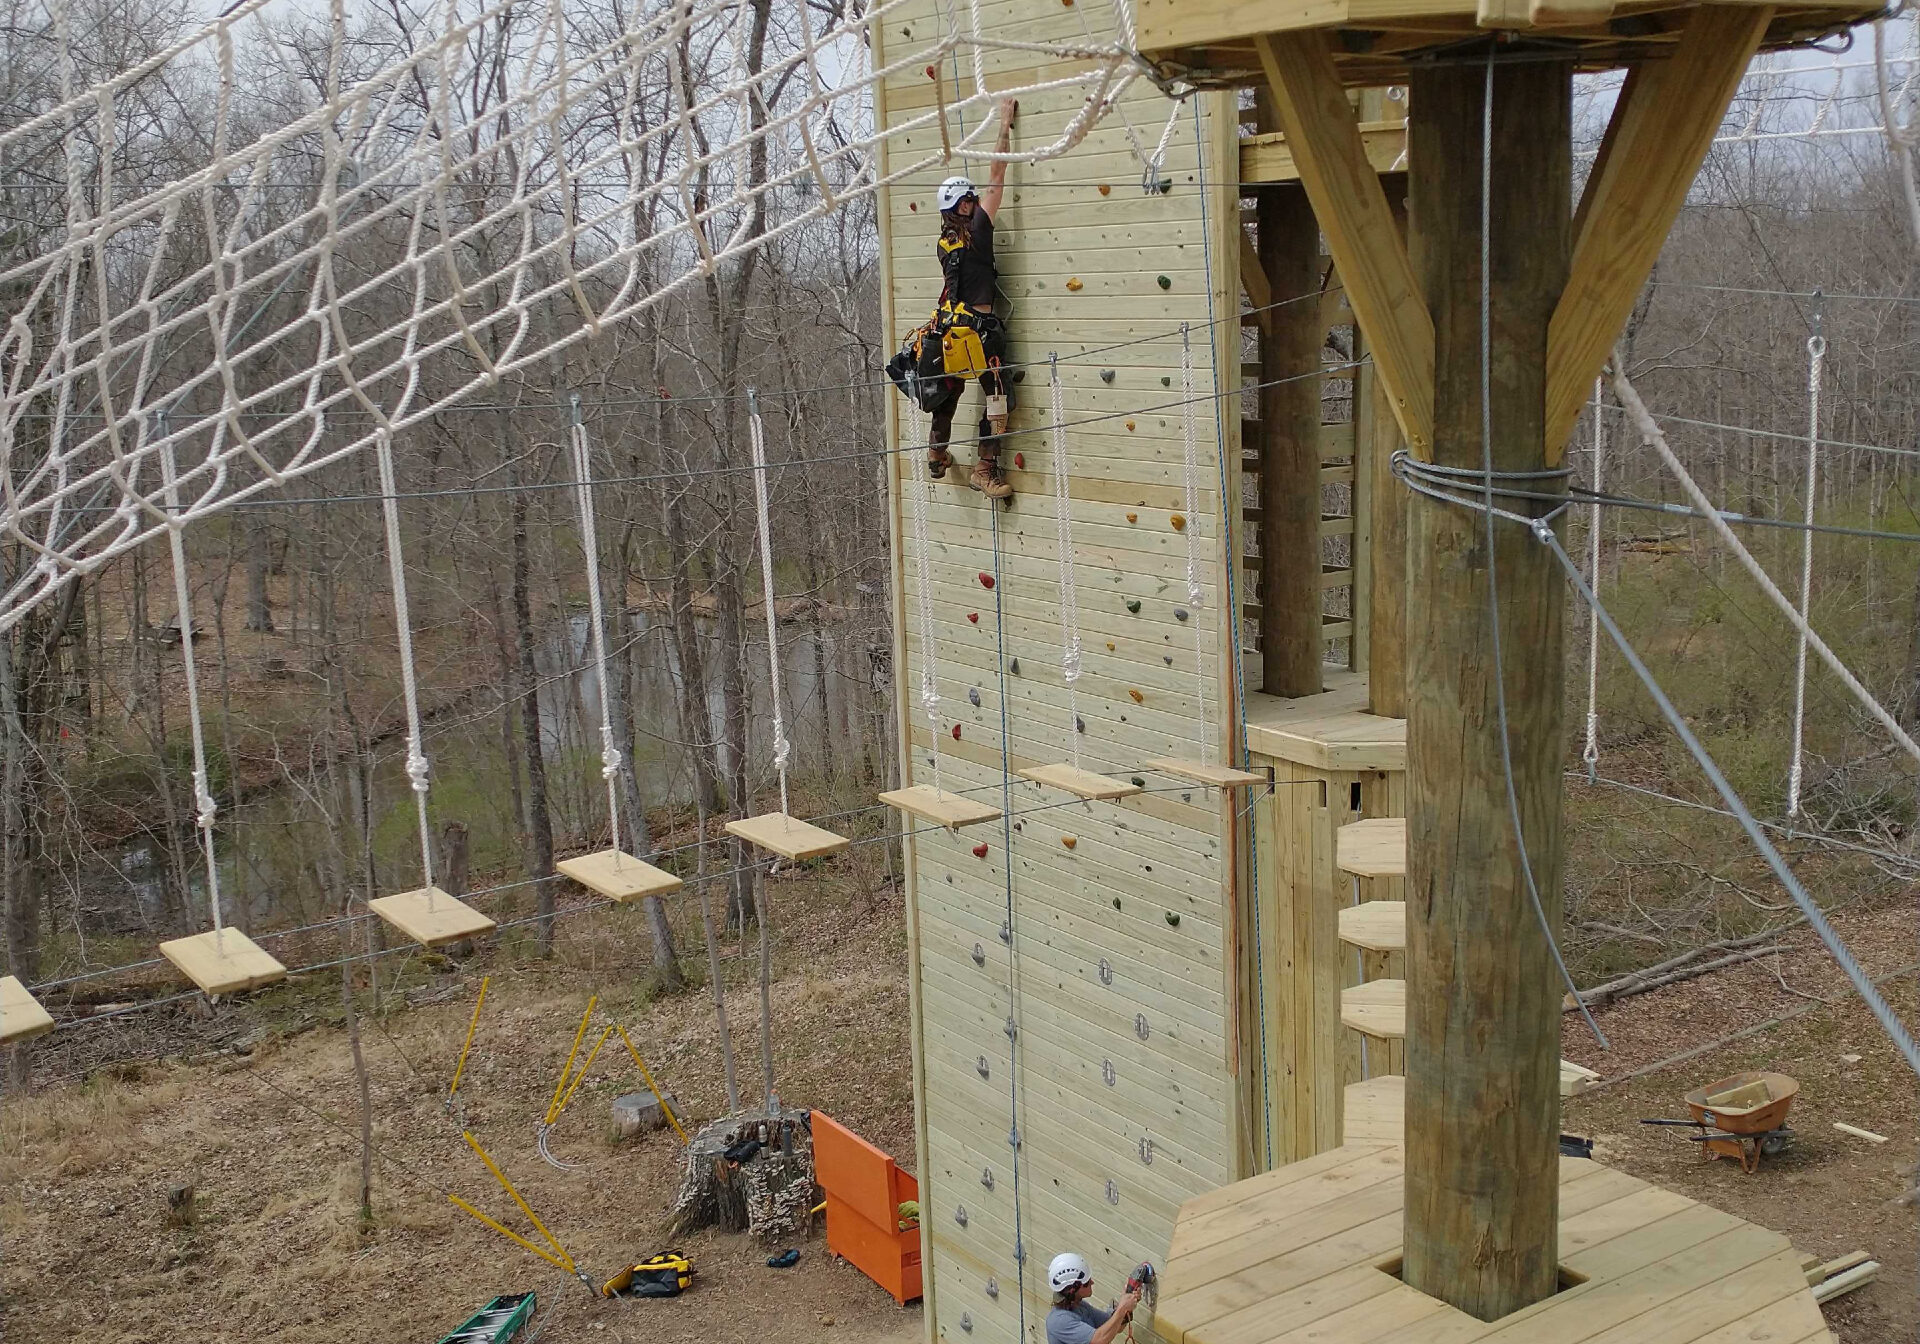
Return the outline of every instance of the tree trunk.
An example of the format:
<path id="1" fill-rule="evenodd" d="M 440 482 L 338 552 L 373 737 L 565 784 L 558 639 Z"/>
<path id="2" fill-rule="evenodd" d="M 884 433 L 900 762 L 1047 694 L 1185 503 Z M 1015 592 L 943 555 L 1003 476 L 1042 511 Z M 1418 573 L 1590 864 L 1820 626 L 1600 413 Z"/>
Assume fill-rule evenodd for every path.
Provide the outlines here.
<path id="1" fill-rule="evenodd" d="M 541 956 L 551 956 L 554 942 L 553 836 L 548 802 L 539 699 L 539 676 L 535 658 L 529 590 L 530 568 L 526 499 L 517 462 L 511 472 L 513 490 L 511 508 L 513 565 L 512 594 L 520 687 L 521 722 L 528 787 L 529 875 L 537 882 L 538 945 Z"/>
<path id="2" fill-rule="evenodd" d="M 765 1105 L 768 1116 L 774 1114 L 777 1105 L 775 1093 L 776 1084 L 772 1036 L 771 1009 L 771 948 L 769 900 L 766 889 L 767 877 L 764 864 L 755 861 L 751 870 L 751 883 L 756 905 L 759 941 L 760 1033 L 765 1092 Z"/>
<path id="3" fill-rule="evenodd" d="M 359 1100 L 360 1117 L 359 1229 L 363 1235 L 372 1229 L 373 1219 L 371 1202 L 372 1180 L 372 1110 L 369 1079 L 364 1060 L 352 985 L 352 963 L 341 965 L 341 994 Z"/>
<path id="4" fill-rule="evenodd" d="M 271 536 L 265 519 L 256 512 L 247 521 L 247 611 L 244 628 L 253 632 L 272 632 L 274 628 L 268 588 L 268 581 L 271 564 Z"/>

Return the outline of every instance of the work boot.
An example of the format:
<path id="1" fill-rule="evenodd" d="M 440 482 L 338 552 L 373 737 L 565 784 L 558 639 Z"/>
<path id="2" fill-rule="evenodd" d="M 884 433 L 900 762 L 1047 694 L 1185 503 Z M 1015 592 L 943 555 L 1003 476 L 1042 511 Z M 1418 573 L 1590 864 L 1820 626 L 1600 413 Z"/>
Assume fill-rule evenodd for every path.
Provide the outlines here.
<path id="1" fill-rule="evenodd" d="M 940 480 L 944 478 L 953 461 L 948 450 L 944 445 L 931 445 L 928 450 L 928 475 L 930 480 Z"/>
<path id="2" fill-rule="evenodd" d="M 1000 468 L 997 448 L 990 448 L 983 441 L 969 481 L 970 487 L 997 501 L 1011 497 L 1013 490 Z"/>

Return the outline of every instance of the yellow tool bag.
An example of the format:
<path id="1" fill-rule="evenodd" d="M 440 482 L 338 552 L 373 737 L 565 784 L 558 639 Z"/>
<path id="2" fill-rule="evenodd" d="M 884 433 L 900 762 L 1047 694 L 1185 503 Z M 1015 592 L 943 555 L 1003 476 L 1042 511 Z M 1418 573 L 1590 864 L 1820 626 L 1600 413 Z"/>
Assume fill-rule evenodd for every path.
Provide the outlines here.
<path id="1" fill-rule="evenodd" d="M 690 1260 L 678 1251 L 667 1250 L 622 1270 L 602 1287 L 603 1296 L 666 1297 L 676 1296 L 692 1285 L 695 1271 Z"/>
<path id="2" fill-rule="evenodd" d="M 951 325 L 941 334 L 944 374 L 964 379 L 978 378 L 988 368 L 987 359 L 979 333 L 970 326 Z"/>

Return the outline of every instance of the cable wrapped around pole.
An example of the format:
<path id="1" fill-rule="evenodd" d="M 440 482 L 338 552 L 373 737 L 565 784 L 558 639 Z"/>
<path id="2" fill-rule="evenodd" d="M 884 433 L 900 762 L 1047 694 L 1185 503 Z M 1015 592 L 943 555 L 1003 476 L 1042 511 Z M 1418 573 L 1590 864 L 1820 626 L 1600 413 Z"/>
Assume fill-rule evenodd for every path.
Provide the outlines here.
<path id="1" fill-rule="evenodd" d="M 397 634 L 401 658 L 401 672 L 408 731 L 406 770 L 415 799 L 422 861 L 423 884 L 428 893 L 429 909 L 433 908 L 434 872 L 428 809 L 430 770 L 424 751 L 411 624 L 397 506 L 397 492 L 391 446 L 391 434 L 383 429 L 376 438 L 376 456 L 381 489 L 386 548 Z"/>
<path id="2" fill-rule="evenodd" d="M 218 947 L 224 930 L 213 830 L 217 808 L 210 790 L 195 661 L 195 646 L 188 574 L 183 535 L 184 522 L 180 519 L 175 451 L 172 441 L 166 435 L 164 411 L 159 418 L 162 442 L 161 463 L 169 523 L 168 529 L 191 735 L 196 822 L 204 855 L 211 918 Z"/>
<path id="3" fill-rule="evenodd" d="M 1189 327 L 1183 323 L 1181 330 L 1182 347 L 1181 358 L 1182 412 L 1186 561 L 1186 587 L 1190 622 L 1194 632 L 1196 684 L 1199 712 L 1197 728 L 1201 763 L 1212 763 L 1212 744 L 1206 687 L 1207 673 L 1199 612 L 1202 598 L 1202 589 L 1199 576 L 1199 509 L 1197 431 L 1194 400 L 1194 369 Z"/>
<path id="4" fill-rule="evenodd" d="M 791 748 L 784 729 L 784 716 L 770 532 L 770 511 L 763 424 L 758 408 L 756 391 L 750 388 L 747 395 L 759 540 L 760 562 L 767 631 L 773 735 L 773 757 L 779 781 L 782 815 L 790 815 L 787 771 Z"/>
<path id="5" fill-rule="evenodd" d="M 1796 647 L 1791 756 L 1787 792 L 1787 818 L 1799 816 L 1804 772 L 1804 737 L 1806 674 L 1808 650 L 1807 622 L 1809 615 L 1813 561 L 1814 521 L 1818 475 L 1821 392 L 1827 343 L 1822 332 L 1820 296 L 1816 290 L 1812 333 L 1807 340 L 1809 417 L 1799 598 L 1797 608 L 1801 626 Z"/>
<path id="6" fill-rule="evenodd" d="M 1586 766 L 1589 784 L 1595 781 L 1599 756 L 1597 729 L 1597 662 L 1599 631 L 1597 614 L 1589 611 L 1589 622 L 1587 659 L 1587 706 L 1585 722 L 1585 742 L 1582 759 Z M 1597 497 L 1603 488 L 1604 476 L 1605 429 L 1603 394 L 1604 379 L 1596 375 L 1594 386 L 1593 449 L 1593 491 Z M 1588 563 L 1588 581 L 1597 591 L 1601 558 L 1602 505 L 1597 498 L 1589 510 Z"/>
<path id="7" fill-rule="evenodd" d="M 1077 683 L 1082 671 L 1082 648 L 1077 605 L 1077 585 L 1072 551 L 1067 447 L 1063 388 L 1059 378 L 1057 353 L 1049 358 L 1051 409 L 1051 476 L 1054 496 L 1063 646 L 1061 666 L 1068 693 L 1068 723 L 1073 767 L 1080 767 L 1080 721 L 1077 711 Z"/>
<path id="8" fill-rule="evenodd" d="M 618 797 L 618 776 L 625 759 L 618 746 L 611 719 L 609 685 L 610 669 L 607 654 L 595 507 L 593 500 L 589 442 L 582 418 L 581 399 L 576 392 L 570 396 L 571 439 L 576 485 L 576 498 L 588 584 L 590 632 L 595 661 L 602 746 L 602 774 L 607 794 L 610 843 L 618 867 L 621 852 Z"/>

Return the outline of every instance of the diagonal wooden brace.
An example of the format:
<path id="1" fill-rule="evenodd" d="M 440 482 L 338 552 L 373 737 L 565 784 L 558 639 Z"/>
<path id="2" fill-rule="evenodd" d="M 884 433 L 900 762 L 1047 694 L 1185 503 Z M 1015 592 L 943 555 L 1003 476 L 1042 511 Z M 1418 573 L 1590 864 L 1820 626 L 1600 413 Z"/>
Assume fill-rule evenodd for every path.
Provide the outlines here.
<path id="1" fill-rule="evenodd" d="M 1321 30 L 1264 35 L 1255 39 L 1279 121 L 1358 322 L 1365 333 L 1396 418 L 1415 458 L 1432 459 L 1434 328 L 1404 244 L 1334 64 L 1327 34 Z"/>
<path id="2" fill-rule="evenodd" d="M 1647 61 L 1629 73 L 1578 211 L 1569 277 L 1548 329 L 1547 464 L 1557 466 L 1593 384 L 1644 286 L 1745 71 L 1767 29 L 1774 10 L 1766 7 L 1705 6 L 1693 12 L 1670 59 Z"/>

